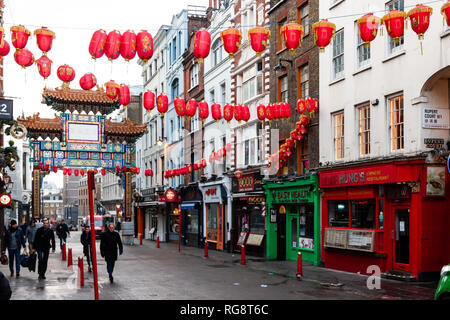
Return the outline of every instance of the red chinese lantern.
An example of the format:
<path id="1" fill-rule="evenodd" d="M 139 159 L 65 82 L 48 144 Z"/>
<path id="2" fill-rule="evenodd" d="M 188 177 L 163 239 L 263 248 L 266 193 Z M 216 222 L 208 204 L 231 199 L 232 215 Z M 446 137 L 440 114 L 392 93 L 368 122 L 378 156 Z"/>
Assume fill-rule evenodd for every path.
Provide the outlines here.
<path id="1" fill-rule="evenodd" d="M 49 164 L 45 164 L 44 167 L 44 171 L 49 171 L 50 169 L 50 165 Z"/>
<path id="2" fill-rule="evenodd" d="M 286 145 L 288 148 L 292 148 L 295 144 L 295 143 L 294 139 L 290 138 L 289 138 L 287 139 L 286 140 Z"/>
<path id="3" fill-rule="evenodd" d="M 87 73 L 81 77 L 79 81 L 80 87 L 84 90 L 89 90 L 93 88 L 97 84 L 97 80 L 94 74 L 90 73 Z"/>
<path id="4" fill-rule="evenodd" d="M 248 122 L 250 118 L 250 114 L 249 107 L 245 104 L 241 106 L 241 119 L 246 122 Z"/>
<path id="5" fill-rule="evenodd" d="M 116 172 L 119 173 L 120 173 L 121 169 L 120 166 L 116 166 Z"/>
<path id="6" fill-rule="evenodd" d="M 135 173 L 138 174 L 140 173 L 140 168 L 138 167 L 135 168 Z"/>
<path id="7" fill-rule="evenodd" d="M 229 143 L 228 142 L 225 146 L 225 149 L 228 153 L 231 149 L 231 144 Z"/>
<path id="8" fill-rule="evenodd" d="M 72 173 L 72 169 L 70 167 L 67 171 L 67 173 L 70 177 Z"/>
<path id="9" fill-rule="evenodd" d="M 291 22 L 286 25 L 281 27 L 281 28 L 280 32 L 285 44 L 286 44 L 286 48 L 288 48 L 291 55 L 295 54 L 295 49 L 300 45 L 303 37 L 303 34 L 304 30 L 302 25 L 298 23 L 294 22 Z"/>
<path id="10" fill-rule="evenodd" d="M 152 91 L 148 90 L 144 93 L 143 98 L 144 107 L 148 112 L 150 111 L 154 108 L 155 104 L 155 95 Z"/>
<path id="11" fill-rule="evenodd" d="M 39 58 L 39 59 L 35 61 L 36 65 L 37 65 L 39 74 L 45 79 L 47 79 L 51 73 L 51 67 L 52 61 L 46 56 L 44 55 Z"/>
<path id="12" fill-rule="evenodd" d="M 92 170 L 94 171 L 94 174 L 97 174 L 98 173 L 97 169 Z"/>
<path id="13" fill-rule="evenodd" d="M 194 38 L 194 45 L 193 43 L 194 48 L 193 52 L 194 56 L 198 59 L 198 63 L 202 63 L 204 58 L 208 56 L 210 51 L 211 37 L 209 33 L 205 28 L 202 28 L 196 32 Z"/>
<path id="14" fill-rule="evenodd" d="M 225 120 L 229 123 L 233 118 L 234 112 L 234 107 L 230 104 L 226 104 L 223 108 L 223 116 Z"/>
<path id="15" fill-rule="evenodd" d="M 209 111 L 208 104 L 206 101 L 202 100 L 198 105 L 199 109 L 199 116 L 202 120 L 203 122 L 207 119 L 209 115 Z"/>
<path id="16" fill-rule="evenodd" d="M 199 164 L 197 160 L 195 163 L 194 161 L 194 166 L 193 167 L 194 171 L 197 171 L 199 168 Z"/>
<path id="17" fill-rule="evenodd" d="M 104 168 L 101 169 L 101 173 L 104 177 L 106 174 L 106 169 Z"/>
<path id="18" fill-rule="evenodd" d="M 302 126 L 306 126 L 309 122 L 310 121 L 310 117 L 306 115 L 301 115 L 300 117 L 300 121 L 299 121 Z"/>
<path id="19" fill-rule="evenodd" d="M 283 121 L 286 117 L 287 119 L 287 109 L 285 103 L 280 103 L 280 117 Z"/>
<path id="20" fill-rule="evenodd" d="M 123 167 L 122 165 L 121 171 L 122 169 L 122 173 L 123 171 L 124 173 L 130 170 L 128 170 L 128 169 L 125 165 Z"/>
<path id="21" fill-rule="evenodd" d="M 42 29 L 38 29 L 33 32 L 36 37 L 37 44 L 39 48 L 43 53 L 43 55 L 47 55 L 45 54 L 50 50 L 52 46 L 52 42 L 55 37 L 55 33 L 45 27 L 40 28 Z"/>
<path id="22" fill-rule="evenodd" d="M 57 75 L 60 80 L 64 82 L 64 85 L 68 87 L 70 82 L 75 78 L 75 72 L 73 68 L 68 65 L 65 64 L 57 68 Z"/>
<path id="23" fill-rule="evenodd" d="M 74 171 L 75 176 L 78 176 L 79 175 L 79 171 L 80 170 L 76 169 Z"/>
<path id="24" fill-rule="evenodd" d="M 424 39 L 424 34 L 427 30 L 429 26 L 430 22 L 430 17 L 433 11 L 432 7 L 421 5 L 423 4 L 419 4 L 414 8 L 407 13 L 407 17 L 409 17 L 411 22 L 411 26 L 414 32 L 418 35 L 418 39 L 420 40 L 421 52 L 423 55 L 422 43 L 423 37 Z"/>
<path id="25" fill-rule="evenodd" d="M 153 39 L 151 35 L 151 34 L 144 30 L 143 30 L 137 34 L 136 41 L 136 47 L 137 53 L 140 59 L 142 60 L 144 64 L 152 57 L 153 53 Z"/>
<path id="26" fill-rule="evenodd" d="M 15 60 L 17 64 L 18 64 L 24 68 L 25 68 L 32 65 L 34 61 L 34 58 L 32 53 L 27 49 L 18 49 L 15 51 L 14 58 Z"/>
<path id="27" fill-rule="evenodd" d="M 286 102 L 285 104 L 284 102 L 285 112 L 285 116 L 286 118 L 290 118 L 292 114 L 291 108 L 289 104 Z"/>
<path id="28" fill-rule="evenodd" d="M 305 100 L 301 99 L 300 98 L 297 102 L 297 109 L 296 109 L 298 113 L 303 114 L 306 110 L 306 104 Z"/>
<path id="29" fill-rule="evenodd" d="M 0 46 L 2 46 L 4 41 L 4 28 L 2 27 L 0 27 Z"/>
<path id="30" fill-rule="evenodd" d="M 63 168 L 63 175 L 66 175 L 67 173 L 67 168 Z"/>
<path id="31" fill-rule="evenodd" d="M 234 115 L 235 121 L 236 119 L 239 123 L 242 119 L 243 121 L 242 116 L 241 105 L 238 104 L 234 106 Z"/>
<path id="32" fill-rule="evenodd" d="M 444 4 L 441 8 L 441 13 L 444 17 L 444 18 L 447 22 L 447 24 L 450 28 L 450 0 Z"/>
<path id="33" fill-rule="evenodd" d="M 126 107 L 130 102 L 131 97 L 130 96 L 130 91 L 128 86 L 124 84 L 120 84 L 119 91 L 119 97 L 120 104 Z"/>
<path id="34" fill-rule="evenodd" d="M 56 173 L 57 173 L 58 170 L 58 166 L 53 166 L 53 172 Z"/>
<path id="35" fill-rule="evenodd" d="M 272 104 L 270 104 L 265 107 L 265 114 L 266 118 L 270 121 L 269 122 L 274 118 L 274 108 Z"/>
<path id="36" fill-rule="evenodd" d="M 109 81 L 105 83 L 105 89 L 106 87 L 105 93 L 111 100 L 115 100 L 119 97 L 120 93 L 120 86 L 112 80 Z"/>
<path id="37" fill-rule="evenodd" d="M 9 43 L 5 40 L 3 40 L 3 44 L 0 44 L 0 56 L 4 57 L 4 56 L 8 55 L 10 51 L 10 47 Z"/>
<path id="38" fill-rule="evenodd" d="M 174 105 L 176 113 L 180 116 L 184 116 L 186 111 L 186 108 L 184 99 L 180 98 L 181 97 L 176 97 L 174 100 Z"/>
<path id="39" fill-rule="evenodd" d="M 357 24 L 359 28 L 359 30 L 360 36 L 366 47 L 370 47 L 370 42 L 374 40 L 377 36 L 378 28 L 380 25 L 382 21 L 379 17 L 373 15 L 373 13 L 368 13 L 362 17 L 357 20 Z"/>
<path id="40" fill-rule="evenodd" d="M 119 31 L 117 30 L 113 30 L 108 34 L 104 48 L 104 52 L 106 56 L 111 61 L 117 58 L 120 54 L 121 35 Z"/>
<path id="41" fill-rule="evenodd" d="M 211 113 L 214 120 L 219 121 L 222 117 L 221 112 L 221 108 L 220 104 L 216 103 L 213 103 L 211 106 Z"/>
<path id="42" fill-rule="evenodd" d="M 238 51 L 242 37 L 242 32 L 237 29 L 233 27 L 231 27 L 221 32 L 221 40 L 222 40 L 225 51 L 229 54 L 229 58 L 233 58 L 235 53 Z"/>
<path id="43" fill-rule="evenodd" d="M 149 169 L 149 176 L 152 177 L 153 177 L 154 173 L 152 169 Z"/>
<path id="44" fill-rule="evenodd" d="M 206 159 L 203 158 L 201 161 L 201 164 L 202 168 L 205 168 L 207 165 Z"/>
<path id="45" fill-rule="evenodd" d="M 12 35 L 11 34 L 11 39 L 13 46 L 17 49 L 24 49 L 27 43 L 28 39 L 31 34 L 29 30 L 24 27 L 23 25 L 17 25 L 19 26 L 14 26 L 10 28 Z"/>
<path id="46" fill-rule="evenodd" d="M 83 170 L 82 168 L 80 171 L 81 176 L 84 176 L 85 172 L 84 168 Z"/>
<path id="47" fill-rule="evenodd" d="M 175 174 L 176 176 L 180 176 L 181 172 L 181 169 L 180 168 L 176 168 L 175 170 Z"/>
<path id="48" fill-rule="evenodd" d="M 216 156 L 215 152 L 212 152 L 209 157 L 209 162 L 212 163 L 214 162 Z"/>
<path id="49" fill-rule="evenodd" d="M 280 114 L 281 116 L 280 111 L 281 111 L 280 109 L 280 105 L 279 103 L 275 103 L 274 105 L 273 103 L 273 116 L 274 114 L 273 118 L 277 120 L 280 119 Z"/>
<path id="50" fill-rule="evenodd" d="M 121 38 L 119 51 L 120 49 L 120 55 L 126 60 L 124 61 L 128 61 L 132 59 L 136 56 L 136 35 L 133 31 L 127 30 L 128 31 L 124 32 Z"/>
<path id="51" fill-rule="evenodd" d="M 262 122 L 264 122 L 264 120 L 266 116 L 266 109 L 264 105 L 261 104 L 257 106 L 257 115 L 258 119 Z"/>
<path id="52" fill-rule="evenodd" d="M 89 52 L 91 56 L 94 60 L 103 56 L 104 52 L 104 48 L 106 43 L 107 37 L 106 31 L 102 29 L 95 31 L 91 39 L 89 47 Z"/>
<path id="53" fill-rule="evenodd" d="M 164 116 L 164 115 L 168 110 L 168 96 L 163 93 L 162 93 L 158 96 L 157 101 L 157 109 L 161 114 L 163 118 Z"/>
<path id="54" fill-rule="evenodd" d="M 309 97 L 308 97 L 305 102 L 306 102 L 306 108 L 309 113 L 313 114 L 314 112 L 318 110 L 318 101 L 316 99 Z"/>
<path id="55" fill-rule="evenodd" d="M 249 35 L 250 42 L 252 49 L 256 52 L 257 56 L 260 56 L 262 51 L 264 51 L 267 45 L 267 43 L 270 38 L 270 30 L 261 26 L 257 26 L 253 28 L 251 28 L 248 32 L 248 37 Z"/>
<path id="56" fill-rule="evenodd" d="M 386 28 L 388 34 L 393 38 L 395 43 L 399 43 L 401 35 L 402 37 L 404 33 L 404 28 L 406 16 L 405 12 L 394 9 L 387 14 L 382 18 L 382 20 Z"/>
<path id="57" fill-rule="evenodd" d="M 189 119 L 194 116 L 197 110 L 197 103 L 195 99 L 190 99 L 187 104 L 186 107 L 186 111 L 185 113 L 188 118 Z"/>
<path id="58" fill-rule="evenodd" d="M 336 28 L 335 24 L 330 22 L 329 23 L 327 19 L 322 19 L 321 21 L 314 23 L 312 29 L 313 29 L 314 37 L 314 43 L 320 48 L 320 52 L 323 52 L 325 47 L 330 43 L 332 37 L 335 32 Z"/>

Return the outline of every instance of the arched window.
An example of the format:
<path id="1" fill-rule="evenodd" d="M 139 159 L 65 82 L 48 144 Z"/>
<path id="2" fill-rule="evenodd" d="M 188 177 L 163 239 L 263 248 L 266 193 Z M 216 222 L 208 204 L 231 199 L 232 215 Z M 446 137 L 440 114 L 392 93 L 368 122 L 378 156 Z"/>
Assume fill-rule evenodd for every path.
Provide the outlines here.
<path id="1" fill-rule="evenodd" d="M 223 49 L 222 42 L 219 37 L 213 44 L 212 49 L 212 67 L 214 67 L 219 64 L 222 60 L 222 53 Z"/>

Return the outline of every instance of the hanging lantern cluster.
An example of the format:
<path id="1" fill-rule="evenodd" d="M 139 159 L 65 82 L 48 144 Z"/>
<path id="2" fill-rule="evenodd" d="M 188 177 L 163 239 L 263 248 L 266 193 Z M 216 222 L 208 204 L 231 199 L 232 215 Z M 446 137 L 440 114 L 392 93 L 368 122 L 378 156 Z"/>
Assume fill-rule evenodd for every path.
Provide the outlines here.
<path id="1" fill-rule="evenodd" d="M 294 22 L 291 22 L 281 27 L 280 31 L 282 40 L 285 44 L 287 49 L 289 49 L 290 54 L 293 55 L 295 54 L 295 49 L 300 46 L 302 41 L 303 37 L 304 30 L 302 25 L 298 23 Z"/>
<path id="2" fill-rule="evenodd" d="M 318 100 L 310 97 L 309 96 L 306 100 L 302 99 L 299 99 L 297 102 L 297 107 L 296 109 L 298 113 L 302 115 L 307 111 L 312 115 L 314 115 L 316 111 L 318 111 L 319 106 L 318 105 Z"/>
<path id="3" fill-rule="evenodd" d="M 225 158 L 227 154 L 227 152 L 231 149 L 231 145 L 227 144 L 230 146 L 221 148 L 216 152 L 212 152 L 209 157 L 209 161 L 211 164 L 215 161 L 221 161 L 221 159 Z"/>
<path id="4" fill-rule="evenodd" d="M 165 176 L 163 176 L 167 179 L 168 178 L 172 178 L 182 175 L 180 176 L 185 176 L 192 173 L 193 169 L 193 167 L 192 165 L 188 165 L 180 168 L 176 168 L 171 170 L 166 170 L 165 172 Z"/>
<path id="5" fill-rule="evenodd" d="M 195 162 L 194 163 L 194 164 L 193 168 L 195 171 L 200 170 L 206 167 L 207 164 L 206 159 L 202 159 L 200 160 L 199 160 Z"/>
<path id="6" fill-rule="evenodd" d="M 261 104 L 257 106 L 257 116 L 259 120 L 263 122 L 266 118 L 269 122 L 273 120 L 285 120 L 290 118 L 291 116 L 291 108 L 289 104 L 285 102 L 280 102 L 282 103 L 267 104 L 269 105 L 265 106 Z"/>
<path id="7" fill-rule="evenodd" d="M 234 58 L 234 54 L 238 51 L 242 37 L 242 32 L 237 29 L 233 27 L 231 27 L 221 32 L 220 36 L 225 50 L 229 55 L 229 58 Z"/>
<path id="8" fill-rule="evenodd" d="M 130 172 L 134 174 L 139 174 L 140 172 L 140 168 L 138 167 L 132 166 L 128 167 L 124 165 L 125 166 L 119 167 L 121 166 L 116 166 L 116 174 L 120 174 L 121 172 L 123 173 Z"/>
<path id="9" fill-rule="evenodd" d="M 327 19 L 322 19 L 322 20 L 313 24 L 312 28 L 314 35 L 314 43 L 319 47 L 320 51 L 320 52 L 324 52 L 324 48 L 329 45 L 330 42 L 333 35 L 335 34 L 336 28 L 335 24 L 330 22 L 329 23 Z"/>
<path id="10" fill-rule="evenodd" d="M 248 31 L 248 35 L 250 40 L 251 48 L 255 51 L 257 56 L 261 56 L 261 52 L 263 52 L 266 48 L 268 44 L 268 40 L 270 39 L 270 30 L 261 26 L 257 26 L 253 28 L 252 28 Z"/>
<path id="11" fill-rule="evenodd" d="M 201 64 L 202 63 L 204 58 L 205 58 L 209 55 L 211 42 L 211 36 L 208 31 L 204 28 L 202 28 L 195 33 L 193 47 L 194 47 L 193 51 L 193 55 L 197 58 L 199 64 Z"/>

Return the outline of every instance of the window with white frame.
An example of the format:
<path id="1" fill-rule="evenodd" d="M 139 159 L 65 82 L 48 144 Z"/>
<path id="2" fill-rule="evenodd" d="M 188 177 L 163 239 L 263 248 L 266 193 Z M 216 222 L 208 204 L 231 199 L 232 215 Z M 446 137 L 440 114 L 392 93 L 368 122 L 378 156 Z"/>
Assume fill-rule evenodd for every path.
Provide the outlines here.
<path id="1" fill-rule="evenodd" d="M 198 112 L 192 117 L 191 118 L 191 125 L 190 129 L 191 132 L 195 131 L 199 129 L 199 119 Z"/>
<path id="2" fill-rule="evenodd" d="M 358 108 L 359 120 L 359 136 L 360 152 L 360 156 L 365 156 L 370 154 L 370 134 L 371 130 L 370 125 L 370 105 L 366 104 Z"/>
<path id="3" fill-rule="evenodd" d="M 298 92 L 299 97 L 297 98 L 302 98 L 304 99 L 309 96 L 309 68 L 308 64 L 305 64 L 305 65 L 298 68 L 298 73 L 299 71 L 298 77 L 300 84 Z"/>
<path id="4" fill-rule="evenodd" d="M 243 73 L 242 78 L 242 104 L 249 100 L 262 93 L 263 84 L 262 81 L 263 80 L 262 73 L 262 62 L 259 62 L 247 68 Z"/>
<path id="5" fill-rule="evenodd" d="M 198 85 L 198 63 L 195 63 L 190 70 L 190 88 L 192 88 Z"/>
<path id="6" fill-rule="evenodd" d="M 172 41 L 172 63 L 174 63 L 177 57 L 177 41 L 175 36 Z"/>
<path id="7" fill-rule="evenodd" d="M 370 46 L 365 44 L 365 42 L 361 39 L 359 27 L 355 21 L 356 39 L 356 43 L 357 42 L 356 46 L 357 50 L 357 69 L 359 69 L 369 64 L 370 62 L 371 55 Z"/>
<path id="8" fill-rule="evenodd" d="M 245 140 L 244 143 L 244 165 L 246 166 L 250 164 L 250 140 Z"/>
<path id="9" fill-rule="evenodd" d="M 336 79 L 343 76 L 344 70 L 344 29 L 339 30 L 341 31 L 336 32 L 334 41 L 333 42 L 333 56 L 332 60 L 333 70 L 333 79 Z"/>
<path id="10" fill-rule="evenodd" d="M 210 90 L 209 93 L 209 105 L 211 106 L 215 101 L 215 90 L 213 89 L 214 90 Z"/>
<path id="11" fill-rule="evenodd" d="M 396 151 L 404 149 L 404 120 L 403 99 L 403 95 L 399 95 L 388 99 L 389 110 L 390 118 L 390 133 L 391 147 L 391 151 Z"/>
<path id="12" fill-rule="evenodd" d="M 220 102 L 221 106 L 223 106 L 227 103 L 225 102 L 226 100 L 226 85 L 227 84 L 224 83 L 220 84 Z"/>
<path id="13" fill-rule="evenodd" d="M 219 37 L 213 44 L 212 49 L 212 67 L 214 67 L 218 65 L 222 60 L 222 55 L 223 47 L 222 42 Z"/>
<path id="14" fill-rule="evenodd" d="M 309 8 L 309 4 L 307 3 L 298 8 L 297 11 L 297 18 L 298 20 L 302 25 L 304 29 L 304 35 L 305 35 L 309 34 L 310 28 Z"/>
<path id="15" fill-rule="evenodd" d="M 333 115 L 334 129 L 334 144 L 335 158 L 336 160 L 340 160 L 344 158 L 344 113 L 343 111 Z"/>
<path id="16" fill-rule="evenodd" d="M 179 83 L 178 78 L 177 78 L 173 80 L 171 88 L 171 100 L 173 101 L 179 94 Z"/>
<path id="17" fill-rule="evenodd" d="M 403 49 L 404 40 L 404 36 L 402 36 L 396 42 L 392 37 L 388 36 L 387 37 L 388 45 L 387 47 L 388 51 L 388 55 L 390 55 Z M 386 4 L 386 12 L 388 12 L 393 9 L 404 11 L 404 0 L 394 0 L 387 3 Z"/>
<path id="18" fill-rule="evenodd" d="M 288 102 L 288 79 L 287 75 L 283 76 L 278 79 L 278 101 L 281 102 Z"/>

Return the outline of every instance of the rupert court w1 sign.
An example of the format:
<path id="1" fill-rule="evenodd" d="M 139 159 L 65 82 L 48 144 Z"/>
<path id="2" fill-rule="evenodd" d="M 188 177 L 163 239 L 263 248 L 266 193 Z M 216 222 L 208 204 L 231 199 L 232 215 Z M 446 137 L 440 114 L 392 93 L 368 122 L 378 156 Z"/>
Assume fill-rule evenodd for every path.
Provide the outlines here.
<path id="1" fill-rule="evenodd" d="M 12 120 L 13 118 L 13 100 L 4 99 L 0 99 L 0 120 Z"/>

